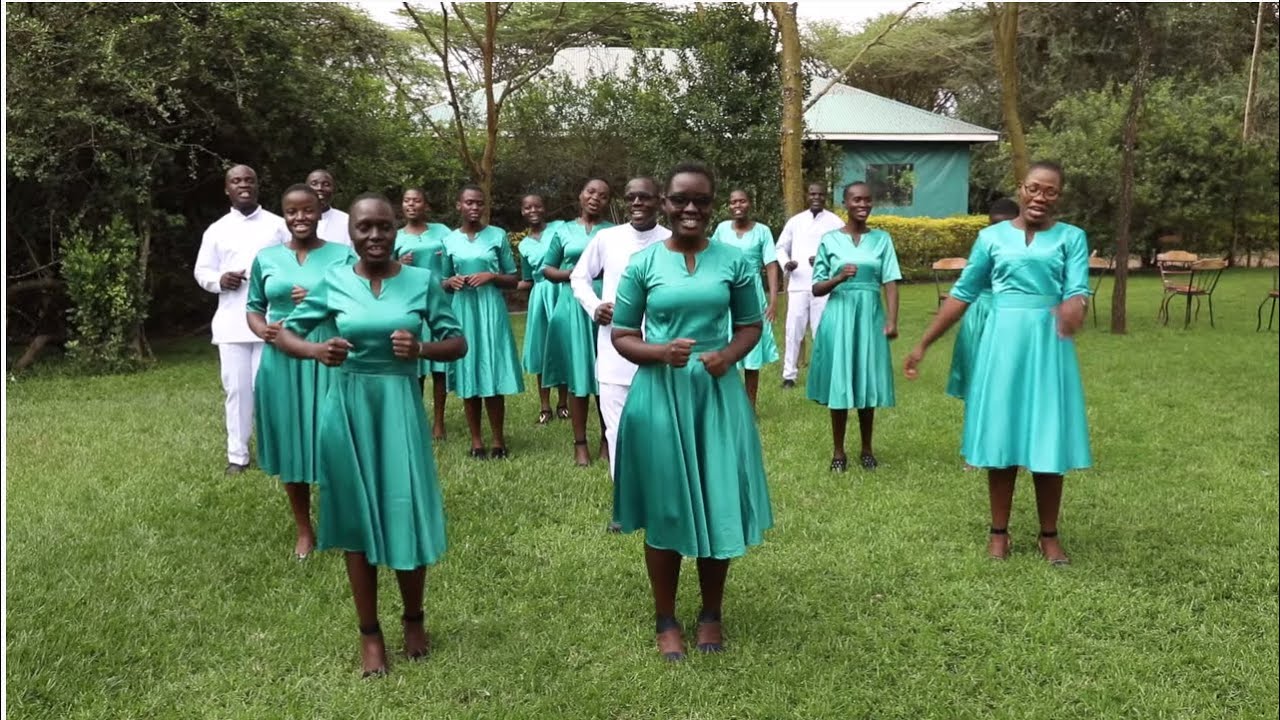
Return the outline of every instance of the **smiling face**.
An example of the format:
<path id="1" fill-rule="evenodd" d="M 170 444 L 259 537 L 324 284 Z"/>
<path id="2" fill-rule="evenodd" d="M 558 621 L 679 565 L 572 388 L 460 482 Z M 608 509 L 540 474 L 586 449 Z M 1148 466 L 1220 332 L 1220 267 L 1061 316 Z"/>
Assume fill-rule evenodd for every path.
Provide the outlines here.
<path id="1" fill-rule="evenodd" d="M 737 220 L 745 220 L 749 219 L 752 205 L 749 197 L 744 190 L 735 190 L 730 193 L 728 203 L 731 217 Z"/>
<path id="2" fill-rule="evenodd" d="M 545 208 L 543 198 L 535 194 L 531 194 L 524 197 L 521 202 L 521 215 L 524 221 L 532 228 L 539 228 L 543 226 L 545 222 Z"/>
<path id="3" fill-rule="evenodd" d="M 610 187 L 602 180 L 596 179 L 588 182 L 583 188 L 579 196 L 579 205 L 586 214 L 593 217 L 600 214 L 608 202 L 610 194 Z"/>
<path id="4" fill-rule="evenodd" d="M 1018 191 L 1019 203 L 1022 209 L 1022 217 L 1031 225 L 1041 225 L 1051 220 L 1059 200 L 1062 186 L 1062 176 L 1051 168 L 1035 167 L 1028 172 Z"/>
<path id="5" fill-rule="evenodd" d="M 306 184 L 314 190 L 319 198 L 322 212 L 329 210 L 331 206 L 332 197 L 335 189 L 335 183 L 331 174 L 323 170 L 315 170 L 308 175 Z"/>
<path id="6" fill-rule="evenodd" d="M 699 240 L 705 236 L 714 200 L 711 183 L 707 177 L 699 173 L 680 173 L 671 178 L 664 202 L 664 209 L 675 237 L 686 242 Z"/>
<path id="7" fill-rule="evenodd" d="M 359 201 L 350 208 L 349 231 L 355 251 L 367 267 L 384 266 L 391 261 L 396 233 L 396 218 L 389 202 L 376 198 L 368 198 Z"/>
<path id="8" fill-rule="evenodd" d="M 482 191 L 470 188 L 463 191 L 459 196 L 456 207 L 465 224 L 474 225 L 479 223 L 484 211 L 486 203 L 485 197 Z"/>
<path id="9" fill-rule="evenodd" d="M 429 210 L 429 206 L 425 198 L 421 192 L 415 189 L 412 189 L 405 192 L 402 197 L 402 213 L 406 220 L 412 222 L 418 222 L 425 221 Z"/>
<path id="10" fill-rule="evenodd" d="M 256 173 L 253 169 L 245 165 L 237 165 L 228 170 L 224 179 L 224 191 L 234 208 L 243 212 L 250 212 L 258 206 L 258 181 Z"/>
<path id="11" fill-rule="evenodd" d="M 299 190 L 285 195 L 282 201 L 282 213 L 293 240 L 298 241 L 304 241 L 315 237 L 317 227 L 320 215 L 319 203 L 316 197 L 310 193 Z"/>
<path id="12" fill-rule="evenodd" d="M 624 191 L 624 199 L 627 204 L 630 223 L 637 228 L 646 229 L 655 226 L 659 208 L 661 201 L 658 194 L 658 189 L 654 181 L 648 178 L 636 178 L 628 182 Z"/>
<path id="13" fill-rule="evenodd" d="M 808 209 L 812 212 L 816 213 L 826 208 L 827 195 L 825 186 L 818 183 L 812 183 L 808 186 L 806 194 L 808 203 Z"/>
<path id="14" fill-rule="evenodd" d="M 859 223 L 865 223 L 872 210 L 873 203 L 869 185 L 862 183 L 856 183 L 846 188 L 844 196 L 844 206 L 850 220 Z"/>

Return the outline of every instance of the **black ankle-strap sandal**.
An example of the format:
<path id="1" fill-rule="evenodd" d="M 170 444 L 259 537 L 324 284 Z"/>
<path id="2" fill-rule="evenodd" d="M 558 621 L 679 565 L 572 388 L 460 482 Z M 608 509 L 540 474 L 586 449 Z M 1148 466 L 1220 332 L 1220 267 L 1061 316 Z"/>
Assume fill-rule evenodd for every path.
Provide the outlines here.
<path id="1" fill-rule="evenodd" d="M 848 461 L 847 457 L 834 457 L 831 461 L 830 468 L 831 472 L 846 472 L 848 465 Z"/>
<path id="2" fill-rule="evenodd" d="M 369 637 L 376 636 L 380 637 L 382 633 L 379 623 L 376 622 L 368 626 L 360 626 L 359 629 L 361 636 Z M 380 678 L 387 675 L 387 669 L 385 665 L 374 669 L 362 672 L 362 678 Z"/>
<path id="3" fill-rule="evenodd" d="M 682 627 L 678 621 L 672 616 L 655 615 L 655 635 L 660 635 L 672 629 L 682 632 Z M 664 652 L 661 657 L 670 662 L 678 662 L 684 660 L 686 656 L 684 652 Z"/>
<path id="4" fill-rule="evenodd" d="M 1050 559 L 1045 556 L 1049 563 L 1056 567 L 1066 566 L 1070 564 L 1070 559 L 1064 555 L 1061 557 Z M 1054 539 L 1058 537 L 1057 530 L 1048 532 L 1040 531 L 1039 536 L 1039 540 L 1048 539 Z M 1042 556 L 1046 555 L 1044 554 L 1043 545 L 1038 542 L 1039 548 Z"/>
<path id="5" fill-rule="evenodd" d="M 698 625 L 714 623 L 719 624 L 722 622 L 720 611 L 714 611 L 703 609 L 698 616 Z M 697 650 L 704 653 L 718 653 L 724 651 L 723 641 L 714 643 L 708 642 L 706 643 L 698 643 L 696 646 Z"/>
<path id="6" fill-rule="evenodd" d="M 402 623 L 406 625 L 422 625 L 425 621 L 425 612 L 420 610 L 419 612 L 412 614 L 407 614 L 402 615 Z M 410 660 L 415 661 L 425 659 L 430 652 L 430 639 L 428 635 L 427 647 L 425 649 L 413 652 L 406 651 L 406 657 Z"/>
<path id="7" fill-rule="evenodd" d="M 1007 527 L 1001 528 L 991 527 L 989 531 L 991 535 L 1007 535 L 1008 531 Z"/>

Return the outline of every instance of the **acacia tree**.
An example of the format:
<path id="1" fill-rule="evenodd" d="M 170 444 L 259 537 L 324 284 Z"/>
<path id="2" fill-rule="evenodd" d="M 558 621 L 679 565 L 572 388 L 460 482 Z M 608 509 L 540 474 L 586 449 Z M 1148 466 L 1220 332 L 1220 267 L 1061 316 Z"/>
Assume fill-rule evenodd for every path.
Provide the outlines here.
<path id="1" fill-rule="evenodd" d="M 1120 193 L 1114 261 L 1114 280 L 1111 313 L 1111 333 L 1122 334 L 1127 333 L 1127 280 L 1134 200 L 1135 168 L 1139 126 L 1146 90 L 1150 80 L 1150 66 L 1152 51 L 1152 43 L 1148 11 L 1144 3 L 1132 3 L 1127 6 L 1137 45 L 1136 65 L 1124 122 Z"/>
<path id="2" fill-rule="evenodd" d="M 803 184 L 802 152 L 804 85 L 801 65 L 802 55 L 795 3 L 769 2 L 768 7 L 779 30 L 781 46 L 780 62 L 781 70 L 782 111 L 780 140 L 781 178 L 785 208 L 788 215 L 799 212 L 805 205 Z"/>
<path id="3" fill-rule="evenodd" d="M 1018 2 L 988 3 L 992 27 L 996 69 L 1001 83 L 1001 111 L 1012 160 L 1012 169 L 1015 181 L 1019 181 L 1027 174 L 1028 158 L 1025 135 L 1019 111 L 1019 73 L 1017 57 L 1019 6 Z"/>

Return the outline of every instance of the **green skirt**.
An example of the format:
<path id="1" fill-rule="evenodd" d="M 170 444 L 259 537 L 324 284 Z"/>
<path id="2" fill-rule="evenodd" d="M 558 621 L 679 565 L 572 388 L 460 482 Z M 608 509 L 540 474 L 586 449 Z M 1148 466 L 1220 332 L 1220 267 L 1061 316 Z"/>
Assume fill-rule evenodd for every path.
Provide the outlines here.
<path id="1" fill-rule="evenodd" d="M 335 372 L 319 418 L 320 474 L 318 548 L 364 553 L 369 563 L 404 571 L 436 563 L 446 547 L 444 514 L 426 417 L 419 396 L 416 379 L 407 375 L 359 373 L 342 370 Z"/>
<path id="2" fill-rule="evenodd" d="M 314 484 L 318 481 L 317 464 L 317 431 L 320 400 L 325 396 L 334 370 L 315 361 L 290 357 L 270 344 L 265 344 L 254 386 L 254 415 L 256 428 L 258 463 L 266 474 L 279 477 L 281 482 Z M 307 337 L 310 341 L 321 342 L 333 336 L 332 331 L 324 332 L 323 326 Z"/>
<path id="3" fill-rule="evenodd" d="M 960 323 L 960 327 L 954 343 L 946 394 L 964 400 L 967 391 L 978 348 L 991 308 L 992 296 L 990 292 L 983 292 L 967 309 Z"/>
<path id="4" fill-rule="evenodd" d="M 519 394 L 524 391 L 523 376 L 507 309 L 500 289 L 491 284 L 477 288 L 465 288 L 453 293 L 452 308 L 463 330 L 463 335 L 467 342 L 467 353 L 461 358 L 452 362 L 448 377 L 448 388 L 461 398 L 490 397 Z"/>
<path id="5" fill-rule="evenodd" d="M 758 371 L 766 365 L 779 361 L 779 355 L 774 335 L 772 322 L 764 321 L 761 336 L 758 342 L 738 364 L 739 369 Z M 761 299 L 761 308 L 762 312 L 767 306 L 767 299 L 765 295 L 763 282 L 757 274 L 754 279 L 754 286 Z M 730 327 L 730 338 L 732 335 L 732 327 Z"/>
<path id="6" fill-rule="evenodd" d="M 549 281 L 541 280 L 535 282 L 529 292 L 528 305 L 522 351 L 522 362 L 525 372 L 535 375 L 542 375 L 548 325 L 558 297 L 560 293 L 560 285 Z"/>
<path id="7" fill-rule="evenodd" d="M 879 284 L 858 284 L 850 281 L 830 295 L 816 332 L 807 383 L 807 397 L 831 409 L 858 409 L 895 406 L 894 371 L 888 340 L 884 333 L 885 317 L 881 301 Z"/>
<path id="8" fill-rule="evenodd" d="M 596 326 L 566 285 L 559 292 L 547 326 L 542 374 L 542 387 L 567 386 L 570 394 L 576 397 L 584 397 L 598 394 L 595 366 L 596 354 Z"/>
<path id="9" fill-rule="evenodd" d="M 639 367 L 620 418 L 614 480 L 614 519 L 626 533 L 643 528 L 648 546 L 677 552 L 685 556 L 725 559 L 742 556 L 748 546 L 760 544 L 773 522 L 759 435 L 740 374 L 732 371 L 719 378 L 712 377 L 696 359 L 699 349 L 684 369 L 657 364 Z"/>

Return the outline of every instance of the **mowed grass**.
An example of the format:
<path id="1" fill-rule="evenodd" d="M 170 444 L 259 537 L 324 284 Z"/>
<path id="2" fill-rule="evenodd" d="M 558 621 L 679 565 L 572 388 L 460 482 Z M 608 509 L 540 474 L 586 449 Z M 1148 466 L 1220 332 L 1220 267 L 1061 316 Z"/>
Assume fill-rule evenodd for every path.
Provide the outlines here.
<path id="1" fill-rule="evenodd" d="M 1131 334 L 1115 337 L 1090 325 L 1080 338 L 1096 468 L 1069 476 L 1061 526 L 1072 567 L 1051 569 L 1035 553 L 1036 522 L 1030 481 L 1020 486 L 1011 527 L 1015 555 L 1003 565 L 985 559 L 987 512 L 984 476 L 964 470 L 958 453 L 961 404 L 943 395 L 951 340 L 936 345 L 918 382 L 898 381 L 898 406 L 877 416 L 878 471 L 831 475 L 828 414 L 798 391 L 779 390 L 779 366 L 768 367 L 762 382 L 760 421 L 776 521 L 764 544 L 733 565 L 725 610 L 730 651 L 670 666 L 652 648 L 652 612 L 639 535 L 604 534 L 612 498 L 606 467 L 573 468 L 568 422 L 537 428 L 534 391 L 508 401 L 510 462 L 469 461 L 460 404 L 450 402 L 449 441 L 436 450 L 449 524 L 450 551 L 429 574 L 427 610 L 436 650 L 427 663 L 398 662 L 400 606 L 391 574 L 382 574 L 382 616 L 393 664 L 389 679 L 359 679 L 355 620 L 341 558 L 329 552 L 300 564 L 291 560 L 292 528 L 280 485 L 258 471 L 225 480 L 221 397 L 214 348 L 195 341 L 165 348 L 157 369 L 132 377 L 76 378 L 40 373 L 8 383 L 7 710 L 13 718 L 1273 718 L 1277 712 L 1278 334 L 1254 333 L 1255 307 L 1270 285 L 1270 272 L 1229 271 L 1217 294 L 1218 328 L 1155 325 L 1158 281 L 1139 277 L 1130 289 Z M 933 309 L 933 285 L 905 287 L 896 362 L 919 336 Z M 679 612 L 690 631 L 698 606 L 696 574 L 687 562 Z"/>

